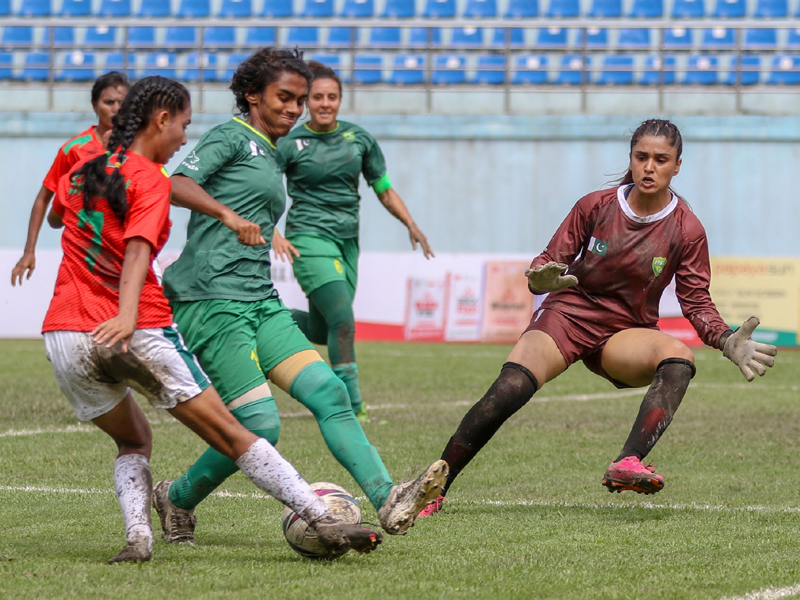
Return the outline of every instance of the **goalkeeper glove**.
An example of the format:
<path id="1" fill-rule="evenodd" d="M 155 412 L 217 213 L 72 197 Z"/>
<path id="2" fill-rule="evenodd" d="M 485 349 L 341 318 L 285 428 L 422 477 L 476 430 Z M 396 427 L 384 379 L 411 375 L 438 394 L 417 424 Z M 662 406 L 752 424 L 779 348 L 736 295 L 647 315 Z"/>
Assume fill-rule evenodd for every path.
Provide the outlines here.
<path id="1" fill-rule="evenodd" d="M 565 264 L 551 261 L 543 265 L 539 265 L 531 269 L 526 270 L 525 274 L 528 278 L 529 286 L 530 290 L 535 293 L 539 293 L 552 292 L 576 285 L 579 280 L 573 275 L 563 275 L 563 273 L 569 266 Z"/>
<path id="2" fill-rule="evenodd" d="M 752 334 L 761 321 L 753 315 L 738 329 L 727 338 L 723 346 L 723 355 L 737 365 L 744 376 L 749 382 L 755 378 L 754 372 L 762 377 L 766 372 L 766 368 L 774 365 L 774 357 L 778 353 L 775 346 L 756 342 L 751 339 Z"/>

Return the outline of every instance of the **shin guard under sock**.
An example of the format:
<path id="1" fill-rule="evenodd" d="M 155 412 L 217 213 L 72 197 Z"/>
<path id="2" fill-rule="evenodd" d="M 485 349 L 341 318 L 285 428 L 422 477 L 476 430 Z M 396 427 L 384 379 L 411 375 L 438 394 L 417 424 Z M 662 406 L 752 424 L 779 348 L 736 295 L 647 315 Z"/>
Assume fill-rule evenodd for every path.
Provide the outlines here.
<path id="1" fill-rule="evenodd" d="M 616 462 L 628 456 L 635 456 L 641 460 L 648 454 L 670 423 L 696 371 L 694 364 L 688 360 L 680 358 L 669 358 L 659 363 L 653 381 L 645 395 L 634 425 Z"/>
<path id="2" fill-rule="evenodd" d="M 445 488 L 445 494 L 453 481 L 472 459 L 479 452 L 506 421 L 529 401 L 538 388 L 538 382 L 532 373 L 524 366 L 507 361 L 503 366 L 500 374 L 485 395 L 467 412 L 457 430 L 446 446 L 441 458 L 447 462 L 450 468 L 448 479 Z"/>
<path id="3" fill-rule="evenodd" d="M 359 383 L 358 374 L 358 369 L 355 363 L 336 365 L 332 367 L 334 374 L 343 381 L 347 390 L 350 400 L 351 407 L 354 413 L 358 414 L 361 410 L 362 406 L 362 400 Z"/>

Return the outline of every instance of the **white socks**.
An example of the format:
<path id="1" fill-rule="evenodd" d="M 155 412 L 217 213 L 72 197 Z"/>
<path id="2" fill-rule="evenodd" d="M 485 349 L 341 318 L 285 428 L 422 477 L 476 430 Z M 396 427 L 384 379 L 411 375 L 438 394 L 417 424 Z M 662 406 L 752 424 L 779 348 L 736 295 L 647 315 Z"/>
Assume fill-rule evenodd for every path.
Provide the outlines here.
<path id="1" fill-rule="evenodd" d="M 236 462 L 243 473 L 252 480 L 254 484 L 267 493 L 279 500 L 299 514 L 305 521 L 312 523 L 317 521 L 328 513 L 327 507 L 295 469 L 267 440 L 259 437 Z"/>
<path id="2" fill-rule="evenodd" d="M 132 544 L 149 540 L 149 548 L 152 549 L 153 541 L 153 536 L 150 512 L 150 505 L 152 494 L 152 478 L 148 458 L 140 454 L 128 454 L 117 457 L 115 464 L 115 487 L 121 509 L 125 522 L 127 543 Z"/>

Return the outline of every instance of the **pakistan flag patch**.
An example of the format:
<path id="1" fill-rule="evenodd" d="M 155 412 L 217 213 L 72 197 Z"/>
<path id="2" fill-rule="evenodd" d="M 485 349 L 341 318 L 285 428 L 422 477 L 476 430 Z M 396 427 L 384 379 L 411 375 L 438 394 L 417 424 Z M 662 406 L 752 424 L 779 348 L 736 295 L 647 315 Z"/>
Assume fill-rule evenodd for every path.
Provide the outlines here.
<path id="1" fill-rule="evenodd" d="M 659 276 L 663 270 L 666 265 L 667 261 L 666 257 L 654 257 L 652 261 L 652 268 L 655 276 Z"/>
<path id="2" fill-rule="evenodd" d="M 354 142 L 355 140 L 355 132 L 353 131 L 348 131 L 343 133 L 342 132 L 342 137 L 348 141 L 350 142 Z"/>
<path id="3" fill-rule="evenodd" d="M 601 256 L 605 256 L 608 248 L 608 243 L 604 241 L 598 239 L 594 237 L 591 237 L 589 242 L 588 249 L 590 251 Z"/>

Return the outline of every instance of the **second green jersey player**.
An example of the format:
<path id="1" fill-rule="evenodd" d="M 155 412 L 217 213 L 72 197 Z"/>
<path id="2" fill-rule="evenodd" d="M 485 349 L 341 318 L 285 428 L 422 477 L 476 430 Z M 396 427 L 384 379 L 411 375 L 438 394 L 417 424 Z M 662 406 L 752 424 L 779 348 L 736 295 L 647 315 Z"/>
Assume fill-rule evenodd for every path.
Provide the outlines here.
<path id="1" fill-rule="evenodd" d="M 304 404 L 315 417 L 329 450 L 356 480 L 378 512 L 382 527 L 391 534 L 405 533 L 424 504 L 436 497 L 445 483 L 447 464 L 437 460 L 417 479 L 395 486 L 375 448 L 371 446 L 351 409 L 345 386 L 304 336 L 281 301 L 270 278 L 269 238 L 285 207 L 285 192 L 275 154 L 275 141 L 287 134 L 303 111 L 311 73 L 296 52 L 267 48 L 256 52 L 239 66 L 230 84 L 241 116 L 207 132 L 173 175 L 173 202 L 192 210 L 187 243 L 181 257 L 164 271 L 164 288 L 185 341 L 209 375 L 229 410 L 247 428 L 275 445 L 281 424 L 267 379 Z M 193 509 L 239 467 L 235 463 L 210 447 L 177 481 L 162 481 L 154 488 L 154 504 L 160 516 L 167 541 L 193 541 L 195 521 Z"/>
<path id="2" fill-rule="evenodd" d="M 310 122 L 296 128 L 278 143 L 277 156 L 279 166 L 285 172 L 292 204 L 287 216 L 285 238 L 275 231 L 272 240 L 276 255 L 293 263 L 294 274 L 309 301 L 309 311 L 292 310 L 292 317 L 311 342 L 327 345 L 333 371 L 346 385 L 353 410 L 361 421 L 367 420 L 367 410 L 361 396 L 354 346 L 355 320 L 352 306 L 357 285 L 359 246 L 359 179 L 362 174 L 389 212 L 407 226 L 413 249 L 419 244 L 426 258 L 434 256 L 425 236 L 414 222 L 403 201 L 393 188 L 388 176 L 384 157 L 378 144 L 368 132 L 354 124 L 337 120 L 341 99 L 341 82 L 334 71 L 312 60 L 309 64 L 313 74 L 308 103 Z"/>

